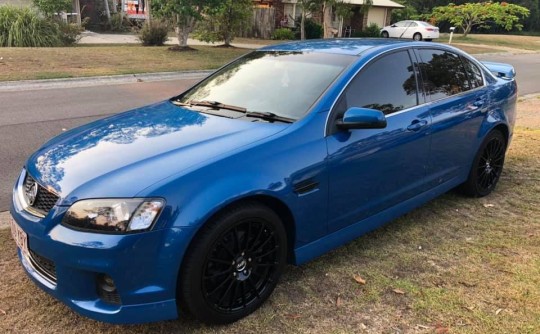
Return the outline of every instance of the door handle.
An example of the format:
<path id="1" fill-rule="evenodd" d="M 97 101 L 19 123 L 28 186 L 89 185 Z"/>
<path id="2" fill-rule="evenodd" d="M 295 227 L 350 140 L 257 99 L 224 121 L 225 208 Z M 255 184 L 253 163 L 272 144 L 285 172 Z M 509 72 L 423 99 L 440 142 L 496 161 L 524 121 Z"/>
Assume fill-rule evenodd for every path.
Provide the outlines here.
<path id="1" fill-rule="evenodd" d="M 427 125 L 428 122 L 425 120 L 419 120 L 417 119 L 413 121 L 412 122 L 407 128 L 410 131 L 418 131 L 422 128 Z"/>

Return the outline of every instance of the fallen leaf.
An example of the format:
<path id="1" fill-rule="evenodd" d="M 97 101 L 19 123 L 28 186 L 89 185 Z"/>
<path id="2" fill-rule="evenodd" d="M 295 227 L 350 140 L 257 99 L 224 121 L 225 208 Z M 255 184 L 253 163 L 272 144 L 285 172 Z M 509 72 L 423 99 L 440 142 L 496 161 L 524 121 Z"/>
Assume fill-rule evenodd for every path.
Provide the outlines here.
<path id="1" fill-rule="evenodd" d="M 496 205 L 492 204 L 484 204 L 482 205 L 486 208 L 494 207 Z"/>
<path id="2" fill-rule="evenodd" d="M 301 318 L 301 315 L 299 314 L 286 314 L 285 317 L 291 319 L 296 319 Z"/>
<path id="3" fill-rule="evenodd" d="M 341 307 L 342 305 L 342 300 L 340 296 L 338 296 L 336 300 L 336 305 L 337 307 Z"/>
<path id="4" fill-rule="evenodd" d="M 398 289 L 393 289 L 392 291 L 397 294 L 405 295 L 404 294 L 406 293 L 402 290 Z"/>
<path id="5" fill-rule="evenodd" d="M 458 283 L 470 288 L 470 287 L 474 287 L 478 284 L 477 283 L 473 283 L 462 281 L 458 281 Z"/>
<path id="6" fill-rule="evenodd" d="M 362 278 L 362 277 L 358 275 L 354 275 L 353 277 L 356 282 L 362 285 L 365 285 L 366 284 L 366 280 Z"/>
<path id="7" fill-rule="evenodd" d="M 0 309 L 0 313 L 3 315 L 6 315 L 7 314 L 6 311 L 5 311 L 2 309 Z"/>
<path id="8" fill-rule="evenodd" d="M 438 334 L 443 334 L 448 333 L 449 329 L 446 327 L 444 327 L 440 326 L 442 327 L 437 326 L 435 329 L 435 333 Z"/>
<path id="9" fill-rule="evenodd" d="M 360 327 L 365 330 L 366 328 L 367 330 L 367 327 L 364 323 L 360 323 Z"/>
<path id="10" fill-rule="evenodd" d="M 418 324 L 415 326 L 419 329 L 428 329 L 431 327 L 424 325 Z"/>
<path id="11" fill-rule="evenodd" d="M 475 307 L 473 306 L 465 306 L 464 308 L 470 311 L 473 311 Z"/>
<path id="12" fill-rule="evenodd" d="M 503 311 L 503 310 L 504 309 L 500 308 L 495 311 L 495 315 L 497 315 Z"/>

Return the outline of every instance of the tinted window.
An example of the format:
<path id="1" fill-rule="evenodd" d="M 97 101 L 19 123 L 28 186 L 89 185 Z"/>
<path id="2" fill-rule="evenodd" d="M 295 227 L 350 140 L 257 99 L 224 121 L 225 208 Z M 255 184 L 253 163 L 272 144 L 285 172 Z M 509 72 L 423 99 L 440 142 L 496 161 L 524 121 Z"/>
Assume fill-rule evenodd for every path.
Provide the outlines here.
<path id="1" fill-rule="evenodd" d="M 476 88 L 482 86 L 483 86 L 483 78 L 480 69 L 477 67 L 478 66 L 466 58 L 462 57 L 462 60 L 466 70 L 469 80 L 471 84 L 471 88 Z"/>
<path id="2" fill-rule="evenodd" d="M 370 64 L 354 78 L 341 97 L 338 106 L 338 113 L 342 113 L 350 107 L 363 107 L 381 110 L 386 114 L 396 112 L 417 105 L 417 86 L 413 67 L 409 55 L 407 51 L 400 51 L 383 57 Z"/>
<path id="3" fill-rule="evenodd" d="M 439 50 L 420 49 L 419 53 L 421 60 L 419 64 L 422 74 L 424 91 L 428 99 L 435 100 L 454 95 L 470 89 L 470 85 L 467 78 L 464 67 L 458 55 L 447 51 Z"/>

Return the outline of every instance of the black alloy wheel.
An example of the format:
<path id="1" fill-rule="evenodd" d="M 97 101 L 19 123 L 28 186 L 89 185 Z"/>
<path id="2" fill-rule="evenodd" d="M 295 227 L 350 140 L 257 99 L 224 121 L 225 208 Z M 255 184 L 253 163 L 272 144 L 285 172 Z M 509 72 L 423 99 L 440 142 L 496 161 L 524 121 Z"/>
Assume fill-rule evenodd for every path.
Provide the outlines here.
<path id="1" fill-rule="evenodd" d="M 271 209 L 254 202 L 247 202 L 229 209 L 208 224 L 197 238 L 187 254 L 179 282 L 181 307 L 203 322 L 214 324 L 221 324 L 233 322 L 253 312 L 267 299 L 275 287 L 283 269 L 286 258 L 286 234 L 280 219 Z"/>
<path id="2" fill-rule="evenodd" d="M 389 38 L 389 33 L 387 31 L 383 31 L 381 34 L 382 37 L 385 38 Z"/>
<path id="3" fill-rule="evenodd" d="M 500 131 L 496 130 L 487 135 L 479 150 L 475 159 L 467 181 L 464 183 L 463 188 L 466 194 L 475 197 L 482 197 L 488 195 L 495 189 L 502 172 L 505 158 L 506 148 L 506 141 L 503 135 Z"/>
<path id="4" fill-rule="evenodd" d="M 413 36 L 413 40 L 416 41 L 422 41 L 422 35 L 419 33 L 415 33 Z"/>

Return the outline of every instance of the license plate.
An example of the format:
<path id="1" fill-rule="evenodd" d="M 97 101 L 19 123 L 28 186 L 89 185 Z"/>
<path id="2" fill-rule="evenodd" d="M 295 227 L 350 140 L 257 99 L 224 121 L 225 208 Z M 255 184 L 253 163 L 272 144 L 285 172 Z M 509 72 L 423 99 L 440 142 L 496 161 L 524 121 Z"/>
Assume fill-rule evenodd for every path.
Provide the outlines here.
<path id="1" fill-rule="evenodd" d="M 12 236 L 18 248 L 20 248 L 23 253 L 26 257 L 29 253 L 28 246 L 28 239 L 27 235 L 17 224 L 14 220 L 15 219 L 11 219 L 10 224 Z"/>

